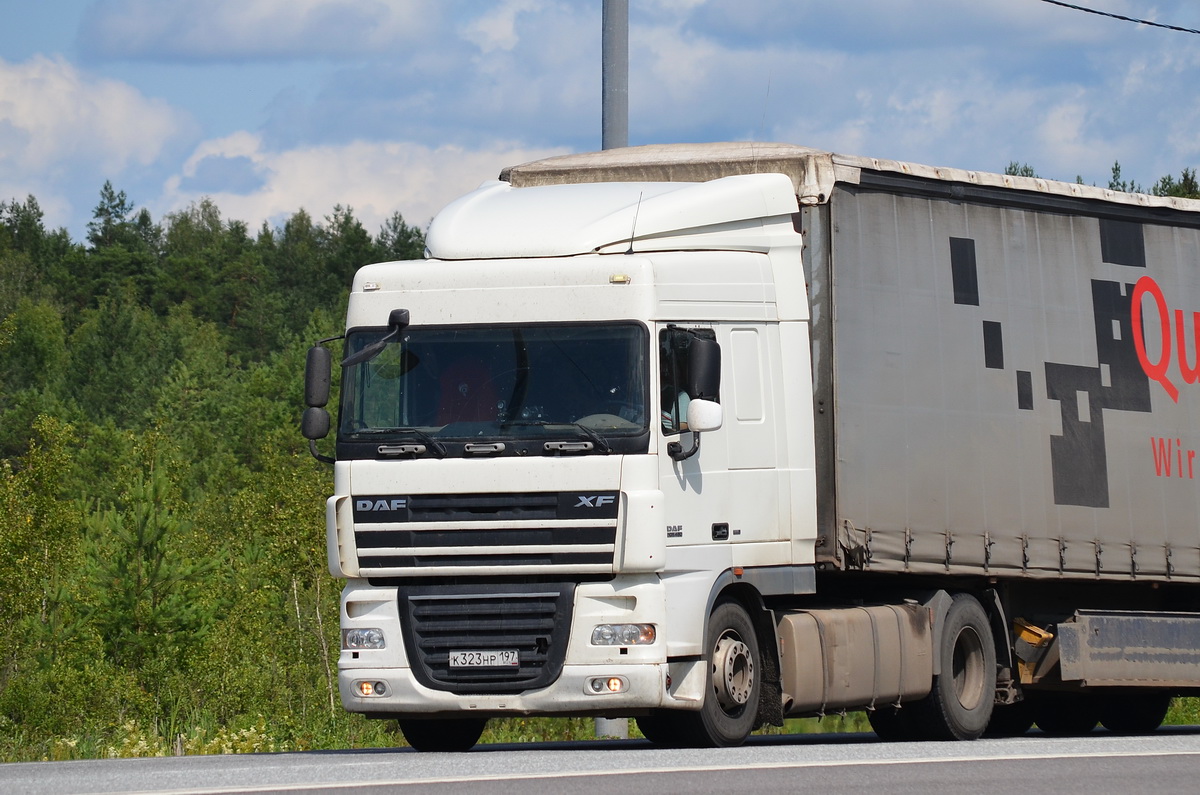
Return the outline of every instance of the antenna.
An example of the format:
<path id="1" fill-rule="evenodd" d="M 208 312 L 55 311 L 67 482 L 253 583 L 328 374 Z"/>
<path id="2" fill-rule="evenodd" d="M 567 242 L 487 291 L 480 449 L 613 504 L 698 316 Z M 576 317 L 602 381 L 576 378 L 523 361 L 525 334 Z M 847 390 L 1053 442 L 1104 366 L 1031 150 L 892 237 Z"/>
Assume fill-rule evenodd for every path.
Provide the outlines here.
<path id="1" fill-rule="evenodd" d="M 639 192 L 639 197 L 637 205 L 635 209 L 635 214 L 633 219 L 629 241 L 629 246 L 625 254 L 630 255 L 634 253 L 634 241 L 636 234 L 636 226 L 644 193 L 645 192 Z"/>
<path id="2" fill-rule="evenodd" d="M 763 106 L 762 117 L 760 123 L 760 129 L 759 136 L 761 142 L 765 137 L 765 125 L 769 107 L 771 83 L 771 75 L 768 74 Z"/>

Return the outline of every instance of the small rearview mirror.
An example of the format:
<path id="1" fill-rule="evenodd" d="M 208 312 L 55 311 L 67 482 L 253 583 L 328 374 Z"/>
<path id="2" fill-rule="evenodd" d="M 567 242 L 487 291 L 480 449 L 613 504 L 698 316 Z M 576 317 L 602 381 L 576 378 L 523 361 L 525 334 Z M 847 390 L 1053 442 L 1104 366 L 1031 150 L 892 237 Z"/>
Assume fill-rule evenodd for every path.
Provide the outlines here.
<path id="1" fill-rule="evenodd" d="M 723 413 L 721 404 L 714 401 L 703 399 L 694 399 L 689 402 L 687 409 L 688 430 L 698 433 L 714 431 L 720 429 L 723 423 Z"/>
<path id="2" fill-rule="evenodd" d="M 315 440 L 324 438 L 328 435 L 330 428 L 330 415 L 324 408 L 316 407 L 309 407 L 302 416 L 301 429 L 302 434 L 306 439 Z"/>

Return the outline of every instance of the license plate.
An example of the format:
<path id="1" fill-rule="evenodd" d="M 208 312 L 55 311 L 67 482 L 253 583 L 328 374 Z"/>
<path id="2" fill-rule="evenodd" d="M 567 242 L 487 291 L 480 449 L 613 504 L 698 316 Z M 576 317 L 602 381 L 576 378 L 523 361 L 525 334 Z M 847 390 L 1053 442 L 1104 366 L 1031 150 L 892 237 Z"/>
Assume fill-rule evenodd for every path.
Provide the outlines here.
<path id="1" fill-rule="evenodd" d="M 519 656 L 517 650 L 461 650 L 449 652 L 449 667 L 519 667 Z"/>

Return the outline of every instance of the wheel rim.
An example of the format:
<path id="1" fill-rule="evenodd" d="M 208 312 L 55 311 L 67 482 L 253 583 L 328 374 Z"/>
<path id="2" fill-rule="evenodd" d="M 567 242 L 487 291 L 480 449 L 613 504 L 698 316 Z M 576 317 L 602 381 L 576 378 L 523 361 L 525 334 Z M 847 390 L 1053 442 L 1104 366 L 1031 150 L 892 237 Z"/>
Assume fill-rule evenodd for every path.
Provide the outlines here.
<path id="1" fill-rule="evenodd" d="M 755 673 L 753 656 L 748 645 L 735 633 L 727 632 L 717 642 L 713 655 L 713 684 L 718 702 L 726 712 L 740 709 L 748 702 L 753 689 Z"/>
<path id="2" fill-rule="evenodd" d="M 955 639 L 952 663 L 952 674 L 956 696 L 960 704 L 966 709 L 974 709 L 981 703 L 984 692 L 985 673 L 983 669 L 983 642 L 973 628 L 965 626 Z"/>

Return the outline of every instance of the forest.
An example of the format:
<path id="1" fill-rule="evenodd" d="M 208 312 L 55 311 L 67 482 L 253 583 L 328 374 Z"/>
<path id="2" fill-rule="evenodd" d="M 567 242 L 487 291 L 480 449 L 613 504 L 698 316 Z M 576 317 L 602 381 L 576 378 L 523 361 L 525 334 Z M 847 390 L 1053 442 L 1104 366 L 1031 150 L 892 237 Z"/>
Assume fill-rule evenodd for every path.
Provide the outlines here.
<path id="1" fill-rule="evenodd" d="M 337 334 L 352 273 L 365 262 L 422 257 L 423 234 L 396 214 L 374 236 L 344 207 L 318 222 L 300 209 L 278 227 L 251 231 L 207 200 L 157 221 L 105 183 L 84 243 L 46 228 L 36 198 L 0 203 L 0 760 L 394 744 L 385 726 L 345 715 L 336 692 L 338 584 L 325 570 L 324 503 L 331 472 L 311 458 L 298 432 L 304 353 L 311 340 Z"/>
<path id="2" fill-rule="evenodd" d="M 251 230 L 206 200 L 157 220 L 106 182 L 83 241 L 73 241 L 66 229 L 48 230 L 36 198 L 0 202 L 0 761 L 388 746 L 402 742 L 389 725 L 343 712 L 337 692 L 339 583 L 326 570 L 324 511 L 331 471 L 311 458 L 298 431 L 305 351 L 312 341 L 339 334 L 351 275 L 366 263 L 423 256 L 423 233 L 396 213 L 373 235 L 343 206 L 318 221 L 299 209 L 280 225 Z M 591 721 L 513 721 L 497 723 L 483 739 L 516 741 L 590 735 Z M 1151 189 L 1161 195 L 1200 197 L 1194 170 L 1161 179 Z M 1114 163 L 1112 189 L 1137 190 Z M 1013 162 L 1007 173 L 1035 177 L 1032 167 Z M 1200 720 L 1192 703 L 1173 719 Z M 864 730 L 865 720 L 821 724 Z"/>

